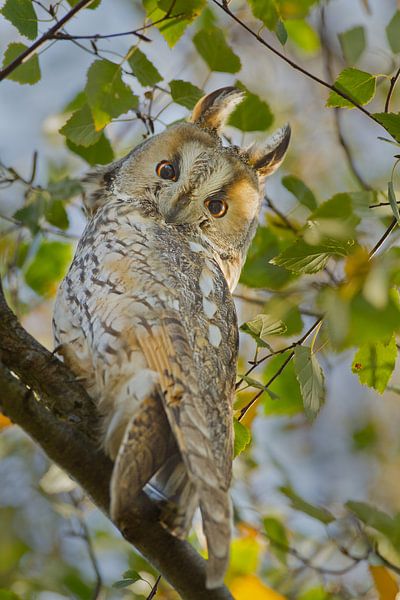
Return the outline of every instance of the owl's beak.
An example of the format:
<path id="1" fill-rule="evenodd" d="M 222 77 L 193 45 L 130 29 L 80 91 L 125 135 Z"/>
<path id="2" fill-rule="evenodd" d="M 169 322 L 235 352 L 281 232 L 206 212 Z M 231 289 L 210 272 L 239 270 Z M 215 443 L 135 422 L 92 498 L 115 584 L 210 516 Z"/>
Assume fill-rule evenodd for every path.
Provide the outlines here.
<path id="1" fill-rule="evenodd" d="M 189 211 L 186 210 L 190 203 L 190 197 L 186 192 L 173 199 L 169 202 L 164 204 L 160 209 L 166 223 L 170 223 L 179 224 L 188 222 Z"/>

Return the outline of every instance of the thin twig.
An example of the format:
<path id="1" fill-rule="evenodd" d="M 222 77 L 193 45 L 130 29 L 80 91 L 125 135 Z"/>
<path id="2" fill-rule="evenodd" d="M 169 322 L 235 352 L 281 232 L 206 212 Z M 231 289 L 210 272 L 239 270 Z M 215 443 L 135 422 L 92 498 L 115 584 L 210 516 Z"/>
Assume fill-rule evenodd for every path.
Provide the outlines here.
<path id="1" fill-rule="evenodd" d="M 160 582 L 161 578 L 161 575 L 159 575 L 152 589 L 146 599 L 147 600 L 151 600 L 155 597 L 158 590 L 158 586 Z"/>
<path id="2" fill-rule="evenodd" d="M 386 99 L 384 110 L 385 113 L 389 112 L 391 99 L 397 82 L 400 76 L 400 66 L 397 71 L 390 81 L 390 85 Z"/>

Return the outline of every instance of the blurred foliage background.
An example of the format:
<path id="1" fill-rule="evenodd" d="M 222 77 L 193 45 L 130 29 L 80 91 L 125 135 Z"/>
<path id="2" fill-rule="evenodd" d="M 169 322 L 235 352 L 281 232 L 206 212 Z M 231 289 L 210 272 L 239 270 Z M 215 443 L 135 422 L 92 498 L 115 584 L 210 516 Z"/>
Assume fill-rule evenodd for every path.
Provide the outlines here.
<path id="1" fill-rule="evenodd" d="M 400 94 L 396 86 L 400 73 L 400 5 L 393 0 L 233 0 L 229 3 L 210 0 L 95 0 L 1 83 L 0 247 L 1 269 L 8 300 L 26 328 L 47 347 L 52 348 L 51 315 L 55 291 L 72 258 L 75 244 L 85 226 L 80 178 L 93 164 L 105 164 L 123 155 L 143 139 L 185 116 L 203 93 L 233 83 L 249 93 L 230 119 L 226 140 L 243 146 L 265 138 L 276 128 L 289 120 L 294 134 L 283 168 L 268 181 L 261 223 L 235 294 L 242 332 L 238 393 L 235 409 L 236 457 L 234 467 L 235 532 L 227 584 L 237 600 L 317 600 L 362 599 L 397 600 L 400 596 L 400 381 L 395 369 L 400 325 L 400 263 L 397 165 L 400 153 Z M 0 415 L 0 600 L 177 598 L 159 575 L 124 541 L 107 520 L 22 431 Z M 0 43 L 4 67 L 76 4 L 77 0 L 6 0 L 0 11 Z M 205 547 L 198 518 L 190 538 L 201 552 Z M 242 23 L 283 55 L 279 57 L 242 27 Z M 336 85 L 336 92 L 314 78 Z"/>

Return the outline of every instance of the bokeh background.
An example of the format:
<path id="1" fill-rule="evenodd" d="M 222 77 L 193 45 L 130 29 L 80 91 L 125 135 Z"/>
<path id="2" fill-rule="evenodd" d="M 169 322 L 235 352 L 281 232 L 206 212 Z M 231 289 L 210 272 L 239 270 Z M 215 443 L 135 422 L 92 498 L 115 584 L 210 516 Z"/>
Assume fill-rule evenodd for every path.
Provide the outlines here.
<path id="1" fill-rule="evenodd" d="M 311 424 L 304 414 L 299 388 L 292 365 L 273 386 L 278 399 L 262 398 L 246 416 L 245 423 L 252 433 L 251 445 L 235 460 L 233 492 L 236 525 L 232 564 L 227 580 L 240 598 L 300 598 L 304 600 L 331 598 L 395 599 L 396 570 L 384 572 L 393 582 L 391 596 L 388 582 L 380 587 L 371 565 L 383 565 L 376 556 L 364 561 L 363 525 L 344 506 L 349 500 L 366 502 L 393 516 L 400 512 L 400 421 L 399 376 L 395 372 L 384 395 L 362 385 L 351 369 L 355 350 L 332 351 L 322 331 L 317 341 L 319 360 L 325 372 L 327 393 L 324 406 Z M 295 175 L 311 188 L 319 204 L 338 192 L 377 191 L 377 202 L 383 201 L 397 148 L 377 138 L 386 133 L 358 110 L 343 110 L 337 115 L 325 106 L 329 91 L 295 70 L 261 46 L 211 2 L 172 49 L 155 27 L 145 32 L 152 42 L 139 45 L 161 74 L 163 81 L 151 90 L 151 112 L 155 133 L 188 114 L 188 108 L 173 101 L 163 90 L 171 80 L 187 80 L 205 92 L 240 81 L 269 106 L 273 119 L 265 131 L 244 131 L 228 126 L 227 138 L 240 145 L 263 139 L 275 128 L 289 121 L 294 132 L 285 165 L 267 182 L 267 196 L 295 227 L 303 224 L 309 212 L 282 184 L 282 176 Z M 79 185 L 69 195 L 65 193 L 65 178 L 75 182 L 90 168 L 86 161 L 70 150 L 59 131 L 71 114 L 68 105 L 85 86 L 86 73 L 94 58 L 91 43 L 83 39 L 79 46 L 69 40 L 50 43 L 40 51 L 41 80 L 33 86 L 5 80 L 0 85 L 0 159 L 7 180 L 11 166 L 21 179 L 29 180 L 36 151 L 35 187 L 64 182 L 60 196 L 69 220 L 65 229 L 50 224 L 20 227 L 13 220 L 16 211 L 27 206 L 26 184 L 18 178 L 1 186 L 0 207 L 0 254 L 9 298 L 27 330 L 47 347 L 52 349 L 51 318 L 54 293 L 85 223 Z M 124 542 L 110 523 L 18 427 L 9 425 L 4 418 L 0 438 L 0 588 L 10 589 L 23 599 L 54 600 L 65 598 L 146 598 L 158 574 Z M 332 0 L 308 5 L 302 18 L 288 21 L 289 40 L 282 48 L 273 32 L 263 29 L 265 39 L 312 73 L 328 80 L 348 66 L 337 34 L 362 26 L 366 43 L 356 68 L 378 75 L 377 92 L 368 110 L 381 113 L 388 90 L 388 76 L 392 75 L 399 60 L 387 40 L 386 27 L 399 7 L 395 0 Z M 287 335 L 270 342 L 275 350 L 297 340 L 317 315 L 316 295 L 327 282 L 326 272 L 278 285 L 250 287 L 240 283 L 236 293 L 239 322 L 248 321 L 271 306 L 291 319 Z M 66 27 L 72 35 L 117 33 L 142 26 L 146 15 L 140 2 L 103 0 L 97 10 L 84 10 Z M 239 73 L 212 72 L 191 41 L 198 28 L 210 22 L 212 13 L 242 65 Z M 149 134 L 149 127 L 134 112 L 116 119 L 106 128 L 116 158 L 122 156 Z M 37 254 L 43 240 L 68 244 L 64 259 L 42 295 L 31 266 L 41 261 Z M 359 229 L 359 242 L 371 248 L 389 223 L 390 207 L 371 209 L 364 205 L 359 210 L 363 217 Z M 100 56 L 116 61 L 138 40 L 128 36 L 96 41 Z M 0 53 L 21 36 L 0 14 Z M 234 0 L 229 7 L 257 32 L 261 26 L 244 2 Z M 123 78 L 139 98 L 142 114 L 149 110 L 149 91 L 133 77 Z M 299 496 L 314 506 L 326 507 L 336 518 L 328 524 L 300 505 Z M 249 335 L 242 334 L 240 372 L 253 357 L 255 344 Z M 260 220 L 279 237 L 291 234 L 279 232 L 279 217 L 266 207 Z M 50 26 L 46 0 L 35 4 L 41 33 Z M 144 579 L 125 587 L 112 587 L 131 568 Z M 254 372 L 264 383 L 278 366 L 277 359 Z M 399 568 L 399 552 L 383 539 L 382 551 Z M 284 547 L 268 542 L 267 517 Z M 192 535 L 194 544 L 205 547 L 198 519 Z M 162 582 L 156 597 L 175 598 L 176 594 Z M 337 280 L 343 275 L 343 263 L 335 262 L 330 269 Z M 393 95 L 391 111 L 400 110 L 400 93 Z M 351 561 L 339 547 L 350 549 L 359 560 Z M 69 8 L 66 1 L 57 3 L 60 16 Z M 400 238 L 395 231 L 389 241 L 395 248 Z M 286 3 L 296 11 L 302 3 Z M 251 396 L 248 390 L 242 394 L 242 402 Z M 344 136 L 345 150 L 337 136 Z"/>

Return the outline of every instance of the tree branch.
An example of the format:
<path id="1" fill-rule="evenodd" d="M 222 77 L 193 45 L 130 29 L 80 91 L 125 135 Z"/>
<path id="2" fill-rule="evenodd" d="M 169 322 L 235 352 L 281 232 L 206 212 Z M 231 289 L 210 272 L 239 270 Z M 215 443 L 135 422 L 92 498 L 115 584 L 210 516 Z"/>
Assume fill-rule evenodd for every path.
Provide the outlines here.
<path id="1" fill-rule="evenodd" d="M 22 428 L 39 444 L 52 460 L 56 462 L 78 482 L 102 511 L 108 514 L 109 504 L 109 484 L 113 466 L 111 460 L 100 450 L 95 434 L 98 417 L 95 405 L 67 368 L 23 329 L 7 305 L 0 289 L 0 410 Z M 205 562 L 189 543 L 173 536 L 159 524 L 159 508 L 142 492 L 126 517 L 121 532 L 180 594 L 183 600 L 233 600 L 229 590 L 224 586 L 214 590 L 207 590 L 205 586 Z"/>
<path id="2" fill-rule="evenodd" d="M 44 34 L 39 38 L 29 47 L 19 55 L 9 64 L 5 68 L 0 71 L 0 81 L 5 78 L 24 62 L 28 60 L 41 46 L 49 40 L 54 38 L 55 33 L 60 29 L 80 11 L 92 2 L 92 0 L 81 0 L 58 21 Z"/>

